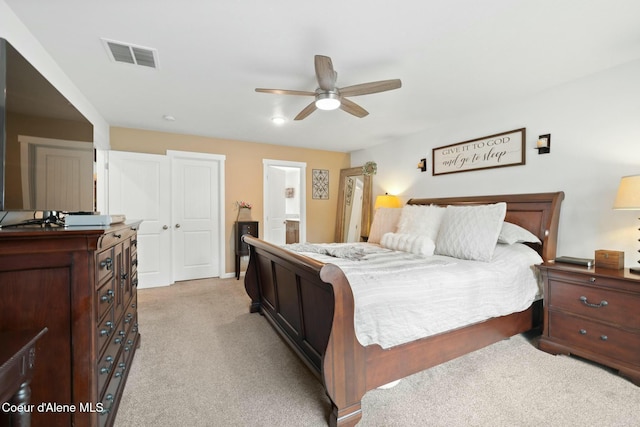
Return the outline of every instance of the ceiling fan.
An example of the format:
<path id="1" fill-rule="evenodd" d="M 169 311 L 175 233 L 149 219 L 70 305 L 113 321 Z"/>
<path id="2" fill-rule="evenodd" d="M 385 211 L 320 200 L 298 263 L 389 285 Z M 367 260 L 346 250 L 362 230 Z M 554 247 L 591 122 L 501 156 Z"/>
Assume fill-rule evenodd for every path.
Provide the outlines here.
<path id="1" fill-rule="evenodd" d="M 314 96 L 315 100 L 303 109 L 293 120 L 302 120 L 308 116 L 317 109 L 326 110 L 333 110 L 339 108 L 357 117 L 362 118 L 369 114 L 366 110 L 346 97 L 363 95 L 387 91 L 400 88 L 401 86 L 401 81 L 396 79 L 365 83 L 341 88 L 336 86 L 337 74 L 334 69 L 330 56 L 315 55 L 315 69 L 317 80 L 319 86 L 314 92 L 306 91 L 279 89 L 273 89 L 255 88 L 256 92 L 286 95 Z"/>

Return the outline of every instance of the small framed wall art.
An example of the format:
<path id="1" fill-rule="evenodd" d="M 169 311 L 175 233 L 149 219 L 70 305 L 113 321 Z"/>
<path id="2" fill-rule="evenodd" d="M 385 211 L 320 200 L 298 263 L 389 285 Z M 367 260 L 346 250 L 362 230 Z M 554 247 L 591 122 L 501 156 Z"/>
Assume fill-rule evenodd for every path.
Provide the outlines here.
<path id="1" fill-rule="evenodd" d="M 320 169 L 312 169 L 312 199 L 329 199 L 329 171 Z"/>

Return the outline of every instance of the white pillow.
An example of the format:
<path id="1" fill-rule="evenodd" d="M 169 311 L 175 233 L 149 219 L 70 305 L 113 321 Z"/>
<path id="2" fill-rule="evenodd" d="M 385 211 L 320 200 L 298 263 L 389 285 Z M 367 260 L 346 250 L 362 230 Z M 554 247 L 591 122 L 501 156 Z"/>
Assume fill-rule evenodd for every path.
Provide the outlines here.
<path id="1" fill-rule="evenodd" d="M 516 243 L 536 243 L 540 244 L 541 242 L 537 236 L 525 229 L 515 224 L 504 221 L 500 233 L 498 237 L 498 242 L 510 245 Z"/>
<path id="2" fill-rule="evenodd" d="M 370 229 L 368 241 L 370 243 L 380 243 L 382 236 L 386 233 L 396 231 L 402 209 L 398 208 L 378 208 L 375 213 L 373 221 Z"/>
<path id="3" fill-rule="evenodd" d="M 432 239 L 425 235 L 393 233 L 387 233 L 383 235 L 380 244 L 384 247 L 393 250 L 407 252 L 422 256 L 430 256 L 434 254 L 435 244 Z"/>
<path id="4" fill-rule="evenodd" d="M 486 205 L 464 206 L 447 206 L 436 242 L 436 254 L 449 256 L 461 259 L 484 261 L 490 261 L 493 255 L 497 241 L 506 213 L 506 203 L 502 202 L 496 204 Z"/>
<path id="5" fill-rule="evenodd" d="M 437 237 L 439 228 L 446 208 L 435 205 L 405 205 L 402 209 L 398 226 L 397 233 L 415 235 L 425 235 L 435 241 Z"/>

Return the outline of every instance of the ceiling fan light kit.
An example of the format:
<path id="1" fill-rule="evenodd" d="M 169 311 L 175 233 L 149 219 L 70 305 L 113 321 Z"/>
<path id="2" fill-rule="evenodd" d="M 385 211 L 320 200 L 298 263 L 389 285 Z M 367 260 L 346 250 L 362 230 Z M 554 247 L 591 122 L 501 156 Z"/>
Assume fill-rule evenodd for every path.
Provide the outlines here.
<path id="1" fill-rule="evenodd" d="M 327 111 L 330 110 L 334 110 L 339 108 L 341 104 L 339 95 L 333 92 L 325 92 L 319 93 L 316 96 L 315 106 L 319 109 Z"/>
<path id="2" fill-rule="evenodd" d="M 304 108 L 293 120 L 302 120 L 318 109 L 323 110 L 334 110 L 339 108 L 348 113 L 360 118 L 364 117 L 369 114 L 366 110 L 346 97 L 363 95 L 382 92 L 397 89 L 401 87 L 401 81 L 397 79 L 365 83 L 341 88 L 336 87 L 337 74 L 333 68 L 331 58 L 320 55 L 315 55 L 315 64 L 316 78 L 319 86 L 315 92 L 295 90 L 255 88 L 256 92 L 283 95 L 314 96 L 315 100 Z"/>

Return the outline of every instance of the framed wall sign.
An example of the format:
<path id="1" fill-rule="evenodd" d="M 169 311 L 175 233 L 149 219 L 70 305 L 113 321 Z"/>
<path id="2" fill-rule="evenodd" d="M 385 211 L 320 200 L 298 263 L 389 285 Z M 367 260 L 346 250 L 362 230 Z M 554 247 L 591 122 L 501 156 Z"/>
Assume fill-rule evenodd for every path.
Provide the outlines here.
<path id="1" fill-rule="evenodd" d="M 432 149 L 432 175 L 437 175 L 470 171 L 474 170 L 521 165 L 525 164 L 525 151 L 526 129 L 522 128 L 515 130 L 436 148 Z"/>

